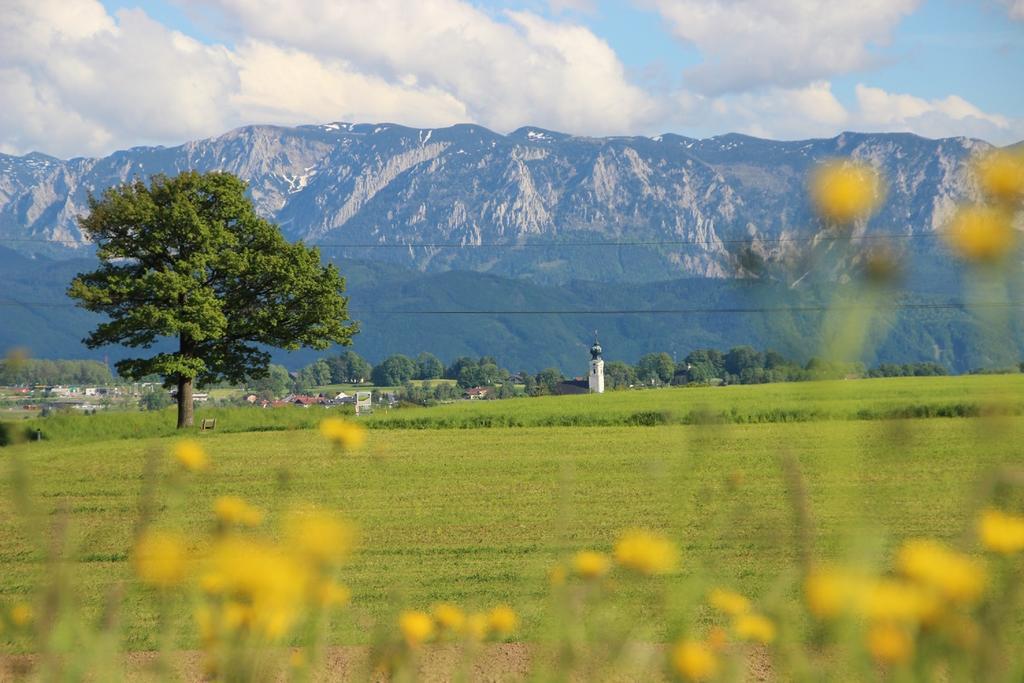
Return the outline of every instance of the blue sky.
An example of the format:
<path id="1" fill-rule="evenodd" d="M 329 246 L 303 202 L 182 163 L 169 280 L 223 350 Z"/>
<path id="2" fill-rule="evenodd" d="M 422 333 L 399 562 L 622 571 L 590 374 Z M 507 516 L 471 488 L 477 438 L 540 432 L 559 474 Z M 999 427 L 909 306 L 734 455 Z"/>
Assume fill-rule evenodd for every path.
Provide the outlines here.
<path id="1" fill-rule="evenodd" d="M 584 134 L 652 134 L 669 131 L 703 137 L 732 131 L 788 139 L 834 135 L 844 130 L 908 131 L 931 137 L 967 135 L 1006 145 L 1024 138 L 1024 0 L 858 0 L 857 4 L 788 0 L 515 0 L 295 0 L 287 4 L 269 0 L 13 0 L 15 6 L 0 22 L 0 30 L 19 38 L 0 48 L 0 97 L 24 110 L 0 114 L 0 150 L 19 153 L 45 145 L 59 155 L 96 154 L 136 144 L 171 144 L 250 123 L 292 124 L 341 120 L 390 121 L 428 127 L 470 120 L 503 132 L 527 124 Z"/>

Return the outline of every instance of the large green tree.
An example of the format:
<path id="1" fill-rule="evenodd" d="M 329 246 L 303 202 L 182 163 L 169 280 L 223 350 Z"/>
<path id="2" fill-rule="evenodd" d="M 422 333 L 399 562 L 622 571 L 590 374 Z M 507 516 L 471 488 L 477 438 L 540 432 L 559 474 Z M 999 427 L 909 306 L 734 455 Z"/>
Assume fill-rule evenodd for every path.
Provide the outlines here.
<path id="1" fill-rule="evenodd" d="M 177 386 L 178 428 L 193 425 L 193 386 L 225 380 L 239 382 L 266 374 L 271 355 L 259 345 L 293 350 L 303 346 L 321 349 L 333 344 L 348 344 L 358 327 L 349 322 L 343 279 L 333 265 L 322 266 L 318 250 L 285 240 L 276 226 L 258 216 L 245 194 L 246 184 L 232 174 L 186 172 L 174 177 L 155 175 L 148 186 L 140 180 L 109 189 L 98 199 L 90 197 L 88 214 L 80 219 L 80 226 L 96 246 L 101 266 L 93 272 L 77 275 L 67 292 L 84 308 L 108 316 L 84 341 L 91 348 L 113 343 L 148 349 L 165 338 L 176 339 L 176 349 L 117 362 L 118 373 L 134 378 L 156 373 L 170 386 Z"/>

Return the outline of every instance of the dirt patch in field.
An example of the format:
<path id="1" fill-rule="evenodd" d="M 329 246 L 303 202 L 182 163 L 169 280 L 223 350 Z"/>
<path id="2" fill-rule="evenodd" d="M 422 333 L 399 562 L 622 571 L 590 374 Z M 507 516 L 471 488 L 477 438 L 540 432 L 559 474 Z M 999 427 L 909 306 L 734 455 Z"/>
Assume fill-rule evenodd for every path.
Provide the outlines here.
<path id="1" fill-rule="evenodd" d="M 471 681 L 483 683 L 504 683 L 528 680 L 535 647 L 521 643 L 504 643 L 485 646 L 467 667 L 460 651 L 457 647 L 436 646 L 425 648 L 417 662 L 418 674 L 416 680 L 431 683 L 438 683 L 463 677 Z M 322 681 L 354 681 L 367 679 L 367 661 L 370 649 L 363 646 L 332 647 L 327 652 L 325 664 L 318 679 Z M 189 683 L 200 683 L 204 681 L 202 652 L 196 651 L 174 653 L 170 656 L 171 678 Z M 158 656 L 156 652 L 134 652 L 126 655 L 126 675 L 128 680 L 141 682 L 161 680 Z M 0 683 L 13 683 L 31 679 L 39 659 L 32 655 L 0 655 Z M 765 650 L 753 650 L 748 656 L 747 681 L 768 681 L 773 679 L 770 661 Z M 664 646 L 648 646 L 657 657 L 663 656 Z M 289 653 L 283 651 L 279 661 L 287 662 Z M 385 681 L 385 677 L 378 675 L 375 680 Z M 283 674 L 279 680 L 287 680 Z"/>

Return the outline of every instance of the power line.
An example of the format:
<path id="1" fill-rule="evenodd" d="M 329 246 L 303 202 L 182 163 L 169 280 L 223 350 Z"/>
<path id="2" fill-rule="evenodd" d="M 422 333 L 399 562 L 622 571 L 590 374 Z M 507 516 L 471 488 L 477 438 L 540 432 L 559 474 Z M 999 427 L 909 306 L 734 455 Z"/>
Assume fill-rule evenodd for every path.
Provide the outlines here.
<path id="1" fill-rule="evenodd" d="M 410 310 L 349 309 L 351 315 L 468 316 L 478 315 L 497 316 L 545 315 L 690 315 L 792 313 L 917 310 L 951 310 L 1000 309 L 1024 307 L 1024 302 L 1012 301 L 1008 302 L 973 302 L 896 303 L 873 306 L 863 305 L 834 306 L 818 305 L 762 307 L 710 307 L 639 309 L 436 309 Z M 9 306 L 63 308 L 77 308 L 76 304 L 68 302 L 34 302 L 10 300 L 0 300 L 0 306 Z"/>
<path id="2" fill-rule="evenodd" d="M 880 233 L 853 235 L 840 235 L 824 233 L 772 238 L 719 239 L 653 240 L 621 241 L 587 240 L 556 242 L 510 242 L 504 243 L 424 242 L 388 243 L 376 242 L 354 243 L 311 243 L 308 245 L 321 248 L 356 249 L 406 249 L 410 248 L 463 249 L 493 248 L 498 249 L 581 247 L 647 247 L 670 246 L 731 245 L 772 244 L 851 241 L 886 241 L 939 238 L 939 232 L 906 234 Z M 0 243 L 31 243 L 77 245 L 93 244 L 73 239 L 0 237 Z"/>

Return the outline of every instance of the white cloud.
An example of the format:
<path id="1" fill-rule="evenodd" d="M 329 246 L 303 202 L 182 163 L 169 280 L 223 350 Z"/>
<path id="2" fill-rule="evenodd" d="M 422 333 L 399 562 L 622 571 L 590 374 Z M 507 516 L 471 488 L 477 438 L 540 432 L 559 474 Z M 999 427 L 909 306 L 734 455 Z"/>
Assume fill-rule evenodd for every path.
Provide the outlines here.
<path id="1" fill-rule="evenodd" d="M 502 131 L 529 124 L 593 134 L 632 132 L 644 126 L 657 109 L 653 98 L 630 83 L 614 50 L 587 29 L 567 21 L 549 20 L 527 11 L 491 15 L 462 0 L 313 0 L 286 4 L 264 0 L 219 0 L 225 25 L 240 28 L 234 48 L 200 43 L 153 20 L 141 10 L 122 10 L 112 17 L 97 0 L 16 0 L 0 17 L 0 101 L 0 146 L 9 150 L 41 149 L 58 155 L 99 154 L 134 144 L 174 143 L 251 123 L 294 123 L 324 120 L 390 121 L 436 127 L 470 120 Z"/>
<path id="2" fill-rule="evenodd" d="M 241 34 L 274 45 L 296 48 L 323 59 L 341 60 L 389 82 L 409 81 L 448 93 L 466 106 L 466 115 L 473 121 L 501 130 L 529 123 L 590 133 L 626 132 L 644 122 L 654 106 L 648 95 L 628 82 L 623 65 L 609 45 L 581 25 L 549 20 L 523 10 L 491 15 L 462 0 L 315 0 L 286 4 L 270 0 L 214 0 L 228 25 L 238 26 Z"/>
<path id="3" fill-rule="evenodd" d="M 830 24 L 821 30 L 822 45 L 805 46 L 818 15 L 797 24 L 786 34 L 752 42 L 740 39 L 758 32 L 766 16 L 781 24 L 804 0 L 749 4 L 752 0 L 675 3 L 676 9 L 703 8 L 690 30 L 703 42 L 729 16 L 737 20 L 718 40 L 736 48 L 734 58 L 722 47 L 706 47 L 713 61 L 700 68 L 733 70 L 735 78 L 775 67 L 796 85 L 761 84 L 744 92 L 648 91 L 632 84 L 616 52 L 592 31 L 569 20 L 553 20 L 528 11 L 485 12 L 465 0 L 306 0 L 286 5 L 272 0 L 216 0 L 224 24 L 237 32 L 231 46 L 205 44 L 166 27 L 138 9 L 110 14 L 95 0 L 10 0 L 0 20 L 0 151 L 18 153 L 36 150 L 58 155 L 101 154 L 137 144 L 175 144 L 252 123 L 296 124 L 337 120 L 388 121 L 432 128 L 470 120 L 503 132 L 530 124 L 582 134 L 644 134 L 670 130 L 702 136 L 735 130 L 767 137 L 799 138 L 833 135 L 842 130 L 909 130 L 928 136 L 973 135 L 1001 144 L 1024 138 L 1022 121 L 987 112 L 955 95 L 930 101 L 861 84 L 849 103 L 836 97 L 827 78 L 808 75 L 866 58 L 867 23 L 850 20 L 852 51 L 832 46 L 840 29 Z M 873 25 L 883 33 L 902 10 L 889 9 Z M 786 68 L 806 48 L 816 67 Z M 739 60 L 762 63 L 741 74 Z M 906 9 L 910 0 L 893 0 L 886 4 Z M 857 15 L 855 10 L 835 8 L 837 16 Z"/>
<path id="4" fill-rule="evenodd" d="M 929 137 L 960 135 L 978 137 L 992 141 L 1014 141 L 1024 136 L 1021 121 L 1014 121 L 1002 115 L 987 113 L 959 96 L 951 95 L 943 99 L 927 100 L 906 94 L 894 94 L 881 89 L 860 84 L 855 88 L 858 107 L 858 122 L 863 130 L 877 130 L 910 131 Z"/>
<path id="5" fill-rule="evenodd" d="M 391 84 L 378 77 L 359 73 L 346 63 L 335 61 L 322 61 L 309 53 L 279 47 L 259 41 L 247 41 L 238 50 L 237 59 L 240 69 L 240 87 L 232 102 L 252 121 L 270 121 L 287 124 L 309 123 L 313 121 L 348 120 L 392 121 L 414 126 L 428 127 L 445 125 L 468 119 L 465 105 L 449 94 L 436 88 L 419 88 L 414 85 Z"/>
<path id="6" fill-rule="evenodd" d="M 1024 21 L 1024 0 L 1000 0 L 1007 8 L 1010 17 L 1015 20 Z"/>
<path id="7" fill-rule="evenodd" d="M 859 0 L 855 2 L 821 2 L 817 0 L 642 0 L 653 7 L 667 20 L 673 35 L 699 49 L 703 60 L 701 64 L 687 71 L 688 83 L 699 91 L 710 94 L 742 91 L 757 86 L 796 87 L 837 74 L 858 70 L 874 62 L 871 46 L 886 43 L 892 28 L 918 4 L 919 0 Z"/>
<path id="8" fill-rule="evenodd" d="M 0 35 L 14 40 L 0 42 L 0 60 L 6 66 L 0 74 L 0 137 L 6 146 L 22 150 L 36 149 L 63 155 L 109 151 L 110 146 L 172 140 L 221 131 L 233 121 L 223 107 L 223 94 L 237 86 L 236 70 L 226 48 L 207 46 L 159 24 L 137 9 L 119 12 L 116 21 L 94 0 L 66 2 L 21 0 L 3 14 L 0 24 Z"/>
<path id="9" fill-rule="evenodd" d="M 930 100 L 860 84 L 855 89 L 855 103 L 845 107 L 833 93 L 828 82 L 820 81 L 801 88 L 769 88 L 753 93 L 712 97 L 691 94 L 677 99 L 681 125 L 695 127 L 702 135 L 736 131 L 760 137 L 791 139 L 814 137 L 831 137 L 844 130 L 868 132 L 910 132 L 933 138 L 962 136 L 975 137 L 999 144 L 1006 144 L 1024 139 L 1024 121 L 986 112 L 955 94 L 942 99 Z M 715 129 L 706 128 L 712 121 Z"/>

